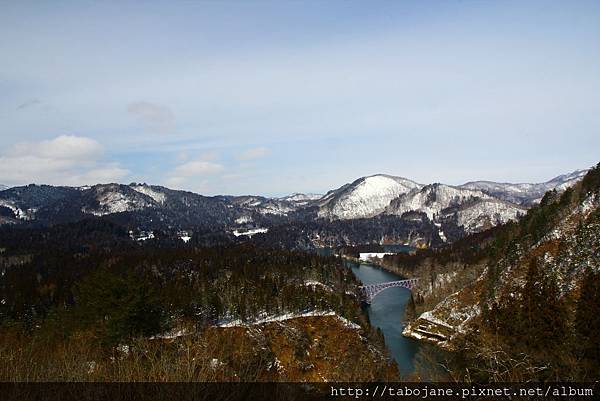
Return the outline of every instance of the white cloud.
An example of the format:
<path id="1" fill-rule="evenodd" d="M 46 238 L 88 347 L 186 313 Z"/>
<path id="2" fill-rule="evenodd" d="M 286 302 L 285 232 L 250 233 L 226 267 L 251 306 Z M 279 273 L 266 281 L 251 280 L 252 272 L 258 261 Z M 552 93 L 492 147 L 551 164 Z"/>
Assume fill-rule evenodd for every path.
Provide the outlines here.
<path id="1" fill-rule="evenodd" d="M 80 177 L 79 182 L 88 183 L 103 183 L 119 181 L 124 178 L 129 174 L 129 171 L 120 167 L 117 163 L 110 163 L 105 165 L 99 166 L 95 168 L 88 171 Z"/>
<path id="2" fill-rule="evenodd" d="M 221 172 L 224 169 L 222 165 L 214 162 L 201 160 L 187 162 L 176 167 L 173 172 L 174 176 L 179 177 L 189 177 L 211 175 Z"/>
<path id="3" fill-rule="evenodd" d="M 239 155 L 239 159 L 244 160 L 251 160 L 261 158 L 266 156 L 270 154 L 270 149 L 269 149 L 265 147 L 257 147 L 255 148 L 251 148 L 244 151 Z"/>
<path id="4" fill-rule="evenodd" d="M 170 108 L 166 106 L 143 101 L 130 103 L 127 109 L 129 113 L 135 116 L 151 130 L 160 133 L 172 133 L 174 130 L 175 122 L 175 118 Z"/>
<path id="5" fill-rule="evenodd" d="M 11 149 L 0 156 L 0 178 L 3 182 L 15 185 L 31 183 L 41 183 L 59 185 L 76 185 L 93 184 L 101 182 L 117 181 L 127 176 L 129 172 L 121 167 L 116 163 L 107 163 L 102 161 L 103 151 L 102 145 L 90 138 L 68 135 L 62 135 L 50 140 L 18 143 Z"/>
<path id="6" fill-rule="evenodd" d="M 102 154 L 103 150 L 102 146 L 96 141 L 90 138 L 67 135 L 62 135 L 50 140 L 46 140 L 38 142 L 29 142 L 19 143 L 14 146 L 13 155 L 18 156 L 31 156 L 41 158 L 54 159 L 68 161 L 85 161 L 98 158 Z"/>
<path id="7" fill-rule="evenodd" d="M 185 185 L 186 180 L 184 177 L 172 176 L 174 177 L 170 177 L 165 181 L 165 185 L 170 188 L 181 188 L 184 183 Z"/>
<path id="8" fill-rule="evenodd" d="M 178 165 L 173 169 L 165 180 L 165 186 L 175 189 L 184 189 L 194 191 L 200 193 L 204 193 L 211 190 L 211 184 L 217 180 L 221 182 L 223 178 L 220 173 L 225 172 L 225 167 L 217 161 L 218 155 L 214 152 L 209 152 L 194 160 L 187 161 Z"/>

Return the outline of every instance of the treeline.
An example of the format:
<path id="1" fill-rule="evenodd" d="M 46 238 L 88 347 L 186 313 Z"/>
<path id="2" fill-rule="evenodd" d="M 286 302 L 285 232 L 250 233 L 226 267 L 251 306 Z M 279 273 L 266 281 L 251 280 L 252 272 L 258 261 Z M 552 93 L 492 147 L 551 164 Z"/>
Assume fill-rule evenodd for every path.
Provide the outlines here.
<path id="1" fill-rule="evenodd" d="M 135 244 L 130 238 L 126 229 L 122 227 L 104 219 L 91 217 L 76 223 L 62 224 L 49 227 L 38 226 L 0 225 L 0 247 L 2 251 L 1 255 L 10 255 L 51 253 L 70 254 L 78 252 L 87 252 L 103 250 L 109 251 L 115 249 L 133 248 Z"/>

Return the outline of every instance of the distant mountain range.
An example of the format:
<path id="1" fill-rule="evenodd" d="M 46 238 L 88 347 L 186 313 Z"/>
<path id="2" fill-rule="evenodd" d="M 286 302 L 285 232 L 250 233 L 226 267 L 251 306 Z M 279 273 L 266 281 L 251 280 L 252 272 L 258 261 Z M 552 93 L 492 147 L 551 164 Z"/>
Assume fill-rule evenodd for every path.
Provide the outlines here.
<path id="1" fill-rule="evenodd" d="M 588 170 L 579 170 L 572 173 L 559 176 L 543 183 L 531 184 L 522 184 L 497 183 L 486 181 L 471 182 L 458 186 L 452 186 L 439 183 L 424 185 L 405 178 L 386 175 L 375 175 L 361 178 L 351 183 L 329 192 L 317 202 L 319 206 L 318 216 L 331 219 L 346 219 L 367 218 L 382 214 L 401 215 L 407 212 L 424 212 L 430 220 L 439 223 L 449 219 L 457 219 L 458 225 L 464 227 L 467 232 L 474 232 L 514 219 L 540 200 L 545 192 L 553 189 L 562 190 L 572 185 L 583 177 Z"/>
<path id="2" fill-rule="evenodd" d="M 435 226 L 437 234 L 426 242 L 440 242 L 455 239 L 467 233 L 476 232 L 516 218 L 541 199 L 545 192 L 552 189 L 563 190 L 581 179 L 587 170 L 579 170 L 538 184 L 516 184 L 479 181 L 453 186 L 437 183 L 424 185 L 405 178 L 381 174 L 361 178 L 323 195 L 299 193 L 279 198 L 256 196 L 208 196 L 146 184 L 102 184 L 80 187 L 30 185 L 3 189 L 0 193 L 0 224 L 19 224 L 50 225 L 76 221 L 93 216 L 110 219 L 131 229 L 177 229 L 230 232 L 242 228 L 271 227 L 318 222 L 323 225 L 339 221 L 350 221 L 388 216 L 377 221 L 389 221 L 394 218 L 423 222 L 429 228 Z"/>

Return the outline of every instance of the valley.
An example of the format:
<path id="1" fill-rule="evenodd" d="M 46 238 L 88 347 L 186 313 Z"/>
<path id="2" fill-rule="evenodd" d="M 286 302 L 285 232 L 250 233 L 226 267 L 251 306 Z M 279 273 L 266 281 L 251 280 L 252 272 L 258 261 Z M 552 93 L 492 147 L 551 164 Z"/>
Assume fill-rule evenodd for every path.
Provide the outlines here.
<path id="1" fill-rule="evenodd" d="M 593 372 L 594 355 L 582 354 L 578 346 L 592 346 L 578 327 L 584 301 L 594 304 L 598 249 L 599 166 L 587 171 L 562 176 L 543 184 L 512 184 L 470 183 L 467 189 L 439 184 L 423 185 L 392 176 L 365 177 L 322 196 L 297 194 L 284 198 L 205 196 L 142 184 L 112 184 L 78 188 L 29 185 L 1 191 L 3 223 L 0 227 L 0 322 L 3 328 L 0 359 L 6 362 L 0 372 L 3 380 L 117 380 L 117 372 L 128 371 L 127 380 L 294 381 L 465 380 L 465 373 L 483 381 L 565 377 L 568 368 L 573 381 Z M 560 330 L 550 337 L 579 342 L 568 355 L 585 361 L 576 371 L 564 355 L 550 360 L 538 353 L 527 354 L 527 362 L 507 352 L 516 342 L 538 334 L 537 330 Z M 419 279 L 414 289 L 388 288 L 365 305 L 360 286 L 404 279 Z M 507 322 L 507 315 L 526 319 L 555 312 L 552 328 L 536 322 L 527 333 L 525 321 Z M 514 367 L 502 372 L 486 357 L 500 351 L 507 353 L 504 363 Z M 523 362 L 534 370 L 543 363 L 546 368 L 531 375 L 517 369 Z M 35 370 L 25 362 L 27 353 L 40 354 Z M 62 361 L 63 370 L 56 374 L 54 361 Z M 361 258 L 375 257 L 378 268 Z M 552 188 L 539 200 L 540 188 Z M 546 352 L 558 343 L 548 342 Z"/>

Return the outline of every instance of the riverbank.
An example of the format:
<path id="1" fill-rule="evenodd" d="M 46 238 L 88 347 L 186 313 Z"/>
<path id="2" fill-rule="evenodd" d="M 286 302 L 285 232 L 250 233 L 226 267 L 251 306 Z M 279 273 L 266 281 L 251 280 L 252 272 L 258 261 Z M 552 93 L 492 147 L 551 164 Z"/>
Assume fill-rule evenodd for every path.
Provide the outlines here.
<path id="1" fill-rule="evenodd" d="M 397 364 L 402 377 L 410 377 L 415 371 L 415 357 L 420 348 L 420 342 L 402 335 L 405 325 L 405 311 L 410 302 L 411 294 L 408 289 L 397 287 L 392 287 L 378 294 L 373 300 L 371 304 L 365 307 L 372 327 L 380 329 L 384 337 L 385 344 Z M 383 269 L 379 266 L 361 261 L 351 257 L 344 257 L 353 274 L 365 285 L 381 283 L 398 280 L 402 277 Z"/>
<path id="2" fill-rule="evenodd" d="M 347 261 L 357 264 L 367 264 L 386 271 L 390 273 L 394 274 L 400 277 L 399 279 L 403 279 L 414 278 L 399 269 L 395 269 L 393 266 L 389 266 L 383 263 L 383 259 L 379 258 L 372 258 L 368 260 L 363 260 L 352 256 L 346 255 L 338 255 L 342 258 Z"/>
<path id="3" fill-rule="evenodd" d="M 405 324 L 401 333 L 403 337 L 409 338 L 438 346 L 446 350 L 450 350 L 449 341 L 457 329 L 455 327 L 434 316 L 431 311 L 426 310 L 417 315 L 414 309 L 410 314 L 405 307 L 403 311 L 403 320 Z M 388 272 L 397 276 L 401 279 L 414 277 L 414 275 L 409 275 L 406 270 L 386 264 L 384 259 L 380 258 L 374 258 L 366 261 L 347 255 L 340 255 L 346 260 L 361 265 L 367 264 L 375 268 Z M 413 298 L 412 305 L 415 309 L 415 299 L 422 300 L 422 295 L 423 289 L 418 286 L 412 289 L 411 295 Z"/>

